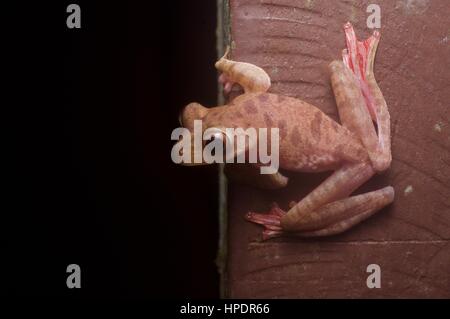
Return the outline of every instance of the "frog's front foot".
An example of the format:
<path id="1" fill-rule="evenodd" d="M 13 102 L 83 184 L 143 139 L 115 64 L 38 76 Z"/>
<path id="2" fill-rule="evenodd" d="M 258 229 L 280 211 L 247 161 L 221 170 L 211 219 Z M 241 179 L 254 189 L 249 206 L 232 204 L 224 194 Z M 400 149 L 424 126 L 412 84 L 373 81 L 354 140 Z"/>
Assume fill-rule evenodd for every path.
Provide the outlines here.
<path id="1" fill-rule="evenodd" d="M 281 218 L 286 215 L 286 212 L 281 209 L 276 203 L 273 203 L 271 208 L 268 213 L 261 213 L 249 212 L 245 215 L 246 220 L 257 224 L 263 225 L 265 228 L 263 232 L 263 240 L 267 240 L 272 238 L 281 237 L 284 233 L 281 226 Z"/>

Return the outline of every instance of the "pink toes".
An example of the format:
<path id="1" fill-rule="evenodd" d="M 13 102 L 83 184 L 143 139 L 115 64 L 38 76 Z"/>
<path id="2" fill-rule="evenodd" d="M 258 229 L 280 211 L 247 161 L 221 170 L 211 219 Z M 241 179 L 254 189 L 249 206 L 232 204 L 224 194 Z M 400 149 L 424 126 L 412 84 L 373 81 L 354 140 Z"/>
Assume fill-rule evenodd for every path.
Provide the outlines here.
<path id="1" fill-rule="evenodd" d="M 259 224 L 264 226 L 268 229 L 275 230 L 281 230 L 280 223 L 280 217 L 273 215 L 265 214 L 261 214 L 250 212 L 248 213 L 247 213 L 245 217 L 248 221 Z"/>

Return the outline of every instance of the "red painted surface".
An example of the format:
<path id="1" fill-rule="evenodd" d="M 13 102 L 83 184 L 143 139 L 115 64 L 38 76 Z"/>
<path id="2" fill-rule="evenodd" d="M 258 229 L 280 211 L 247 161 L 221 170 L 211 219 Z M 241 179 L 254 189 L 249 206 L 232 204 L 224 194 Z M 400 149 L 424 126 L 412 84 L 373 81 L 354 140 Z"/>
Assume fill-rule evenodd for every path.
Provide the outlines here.
<path id="1" fill-rule="evenodd" d="M 287 188 L 276 191 L 265 191 L 232 184 L 229 190 L 229 251 L 227 288 L 229 296 L 238 298 L 315 297 L 450 297 L 450 198 L 449 194 L 450 176 L 449 74 L 450 56 L 450 8 L 446 0 L 424 1 L 376 1 L 381 7 L 381 39 L 375 64 L 375 75 L 387 102 L 391 116 L 393 164 L 387 172 L 375 177 L 360 189 L 358 193 L 393 185 L 396 191 L 396 198 L 393 204 L 345 234 L 320 240 L 281 239 L 260 243 L 260 228 L 245 221 L 243 216 L 249 211 L 267 211 L 272 201 L 277 201 L 286 209 L 290 200 L 300 200 L 328 175 L 293 174 Z M 342 26 L 348 21 L 352 22 L 359 38 L 367 38 L 372 32 L 366 27 L 366 7 L 374 1 L 305 1 L 231 0 L 232 59 L 252 63 L 264 68 L 273 81 L 269 92 L 297 97 L 318 107 L 336 120 L 337 113 L 326 66 L 334 59 L 340 59 L 345 44 Z M 381 289 L 368 289 L 366 284 L 368 264 L 378 264 L 381 268 Z"/>

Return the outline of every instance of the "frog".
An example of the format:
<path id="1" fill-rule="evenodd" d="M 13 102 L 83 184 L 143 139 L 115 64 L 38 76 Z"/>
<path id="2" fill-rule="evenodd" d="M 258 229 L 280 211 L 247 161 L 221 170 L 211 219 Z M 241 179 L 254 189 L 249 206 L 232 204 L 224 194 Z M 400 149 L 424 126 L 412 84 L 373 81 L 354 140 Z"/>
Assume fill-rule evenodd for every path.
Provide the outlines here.
<path id="1" fill-rule="evenodd" d="M 262 240 L 288 236 L 307 238 L 338 235 L 354 227 L 394 201 L 394 188 L 390 186 L 357 195 L 352 194 L 373 176 L 389 169 L 392 160 L 391 149 L 390 114 L 384 97 L 374 75 L 374 62 L 381 35 L 377 29 L 364 41 L 358 40 L 352 24 L 347 22 L 344 26 L 346 48 L 342 50 L 342 60 L 334 60 L 328 66 L 331 83 L 340 121 L 336 121 L 315 106 L 297 98 L 268 92 L 271 86 L 270 77 L 263 69 L 251 63 L 235 61 L 228 58 L 229 50 L 214 65 L 221 74 L 219 78 L 225 95 L 229 94 L 234 86 L 241 86 L 242 93 L 225 104 L 209 108 L 194 102 L 185 106 L 180 116 L 180 124 L 192 132 L 195 120 L 203 121 L 203 131 L 210 127 L 229 128 L 277 128 L 279 132 L 279 166 L 285 171 L 315 173 L 330 172 L 329 176 L 301 200 L 290 204 L 288 210 L 283 210 L 275 202 L 267 212 L 247 212 L 245 220 L 263 227 Z M 251 180 L 254 185 L 271 189 L 287 187 L 289 179 L 279 171 L 272 174 L 261 174 L 256 171 L 258 164 L 225 164 L 225 171 L 230 178 Z"/>

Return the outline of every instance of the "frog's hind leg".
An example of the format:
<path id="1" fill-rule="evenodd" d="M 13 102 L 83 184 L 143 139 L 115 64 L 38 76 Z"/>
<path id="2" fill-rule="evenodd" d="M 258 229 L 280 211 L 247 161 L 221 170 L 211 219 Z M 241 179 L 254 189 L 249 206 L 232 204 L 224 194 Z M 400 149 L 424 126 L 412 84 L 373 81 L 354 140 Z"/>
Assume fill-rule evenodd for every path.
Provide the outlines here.
<path id="1" fill-rule="evenodd" d="M 271 84 L 270 78 L 266 72 L 261 68 L 255 65 L 249 63 L 233 61 L 226 58 L 229 52 L 229 47 L 224 55 L 215 65 L 216 69 L 222 72 L 221 77 L 220 75 L 219 80 L 224 86 L 224 91 L 227 95 L 231 90 L 234 83 L 241 85 L 246 93 L 257 93 L 259 92 L 264 93 L 270 88 Z"/>
<path id="2" fill-rule="evenodd" d="M 281 220 L 286 214 L 275 203 L 268 214 L 261 214 L 250 212 L 247 214 L 246 219 L 255 223 L 265 226 L 263 233 L 263 240 L 284 236 L 309 237 L 320 237 L 340 234 L 368 218 L 381 209 L 392 202 L 394 197 L 394 189 L 390 186 L 382 189 L 358 195 L 353 196 L 324 205 L 315 211 L 310 213 L 308 220 L 297 226 L 298 231 L 286 232 L 281 225 Z"/>
<path id="3" fill-rule="evenodd" d="M 343 62 L 333 61 L 330 65 L 332 86 L 335 96 L 340 118 L 343 125 L 358 135 L 368 152 L 374 169 L 378 172 L 385 170 L 390 166 L 391 161 L 390 128 L 390 118 L 387 106 L 384 98 L 375 79 L 373 69 L 375 56 L 381 34 L 376 30 L 373 35 L 364 41 L 358 41 L 351 23 L 347 23 L 344 27 L 346 37 L 347 49 L 343 50 Z M 376 121 L 377 131 L 373 125 L 372 120 Z"/>
<path id="4" fill-rule="evenodd" d="M 250 213 L 246 215 L 246 220 L 266 226 L 263 235 L 265 239 L 282 235 L 287 232 L 296 232 L 306 230 L 311 230 L 310 225 L 312 221 L 317 220 L 316 213 L 321 207 L 328 204 L 347 197 L 362 184 L 374 175 L 374 171 L 370 164 L 366 163 L 359 164 L 348 164 L 337 170 L 310 193 L 283 215 L 279 214 L 279 209 L 277 209 L 275 214 L 272 208 L 268 214 L 260 214 Z"/>
<path id="5" fill-rule="evenodd" d="M 370 164 L 364 163 L 360 164 L 348 164 L 336 171 L 305 197 L 291 208 L 287 213 L 281 214 L 279 207 L 275 211 L 273 208 L 267 213 L 259 214 L 252 212 L 248 213 L 245 217 L 248 221 L 265 226 L 263 233 L 263 240 L 267 239 L 295 233 L 299 231 L 309 230 L 310 221 L 317 219 L 316 211 L 321 207 L 327 204 L 347 197 L 357 188 L 373 176 L 374 172 Z M 306 230 L 303 225 L 307 226 Z"/>
<path id="6" fill-rule="evenodd" d="M 348 197 L 356 189 L 374 175 L 375 171 L 369 163 L 349 164 L 336 171 L 309 194 L 285 213 L 278 208 L 272 208 L 268 214 L 258 214 L 251 212 L 246 215 L 247 220 L 264 226 L 263 239 L 289 235 L 296 235 L 304 237 L 323 236 L 338 234 L 350 228 L 373 214 L 393 201 L 394 191 L 392 187 L 387 187 L 374 192 Z"/>

